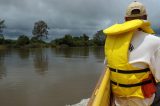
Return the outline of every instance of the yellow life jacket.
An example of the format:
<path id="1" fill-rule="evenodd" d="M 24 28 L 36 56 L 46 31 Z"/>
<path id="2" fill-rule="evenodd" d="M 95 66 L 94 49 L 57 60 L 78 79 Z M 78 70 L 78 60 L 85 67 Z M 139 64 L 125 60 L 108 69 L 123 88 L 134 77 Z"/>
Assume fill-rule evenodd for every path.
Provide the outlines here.
<path id="1" fill-rule="evenodd" d="M 117 70 L 129 71 L 138 70 L 140 71 L 142 69 L 132 66 L 128 61 L 128 51 L 131 40 L 133 35 L 135 31 L 136 30 L 140 28 L 142 30 L 147 33 L 154 33 L 154 32 L 150 27 L 150 23 L 142 20 L 137 19 L 135 20 L 125 22 L 122 24 L 116 24 L 102 31 L 107 35 L 105 46 L 105 56 L 107 59 L 107 64 L 109 67 L 114 69 Z M 137 73 L 121 73 L 114 71 L 110 71 L 111 73 L 110 80 L 117 84 L 112 84 L 112 92 L 116 95 L 120 97 L 135 97 L 144 98 L 143 92 L 141 88 L 141 86 L 127 87 L 123 87 L 119 86 L 119 84 L 123 84 L 127 85 L 132 84 L 136 84 L 141 82 L 145 79 L 149 77 L 150 71 L 143 72 Z"/>

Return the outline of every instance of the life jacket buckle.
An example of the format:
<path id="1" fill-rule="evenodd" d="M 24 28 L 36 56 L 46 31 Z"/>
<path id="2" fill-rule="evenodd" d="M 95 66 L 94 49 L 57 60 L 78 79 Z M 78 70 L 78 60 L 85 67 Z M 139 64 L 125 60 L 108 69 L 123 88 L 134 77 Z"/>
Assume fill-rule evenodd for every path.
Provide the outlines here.
<path id="1" fill-rule="evenodd" d="M 116 82 L 116 86 L 119 86 L 119 83 Z"/>
<path id="2" fill-rule="evenodd" d="M 117 83 L 117 86 L 119 86 L 119 83 Z"/>
<path id="3" fill-rule="evenodd" d="M 116 73 L 118 73 L 118 69 L 116 69 Z"/>

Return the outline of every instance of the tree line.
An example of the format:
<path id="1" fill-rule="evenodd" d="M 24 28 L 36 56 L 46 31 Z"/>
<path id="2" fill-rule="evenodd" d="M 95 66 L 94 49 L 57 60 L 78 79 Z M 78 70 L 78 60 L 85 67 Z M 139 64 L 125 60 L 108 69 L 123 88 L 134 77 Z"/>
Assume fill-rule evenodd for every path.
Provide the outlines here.
<path id="1" fill-rule="evenodd" d="M 30 38 L 26 35 L 19 35 L 19 37 L 15 40 L 9 39 L 5 39 L 5 34 L 4 36 L 3 31 L 6 27 L 7 28 L 5 24 L 5 20 L 0 19 L 0 45 L 4 45 L 8 47 L 80 47 L 97 46 L 104 46 L 105 39 L 105 35 L 104 35 L 102 30 L 98 31 L 92 36 L 94 37 L 90 39 L 86 34 L 83 34 L 79 36 L 74 36 L 70 34 L 63 35 L 65 36 L 61 38 L 58 38 L 54 39 L 49 41 L 51 42 L 45 42 L 43 39 L 43 38 L 48 39 L 48 33 L 49 29 L 50 29 L 45 21 L 41 20 L 38 21 L 34 23 L 34 26 L 32 32 L 32 37 Z"/>

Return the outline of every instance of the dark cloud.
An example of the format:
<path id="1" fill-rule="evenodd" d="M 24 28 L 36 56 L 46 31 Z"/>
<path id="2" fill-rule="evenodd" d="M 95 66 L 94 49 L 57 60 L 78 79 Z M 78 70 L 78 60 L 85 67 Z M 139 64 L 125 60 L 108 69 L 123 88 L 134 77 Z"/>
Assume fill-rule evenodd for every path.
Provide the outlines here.
<path id="1" fill-rule="evenodd" d="M 7 29 L 5 30 L 5 34 L 9 36 L 14 38 L 20 34 L 26 34 L 29 36 L 31 36 L 32 29 L 35 22 L 39 20 L 43 20 L 46 21 L 50 28 L 49 34 L 51 39 L 52 38 L 61 37 L 65 34 L 72 34 L 76 36 L 85 33 L 91 36 L 97 31 L 105 28 L 117 22 L 119 23 L 123 22 L 123 20 L 125 13 L 127 7 L 129 3 L 133 1 L 133 0 L 99 0 L 0 0 L 0 10 L 1 18 L 6 20 Z M 152 25 L 155 29 L 159 30 L 160 20 L 160 14 L 159 16 L 160 6 L 159 8 L 160 1 L 158 0 L 137 0 L 141 2 L 146 6 L 148 14 L 149 19 L 152 23 Z"/>

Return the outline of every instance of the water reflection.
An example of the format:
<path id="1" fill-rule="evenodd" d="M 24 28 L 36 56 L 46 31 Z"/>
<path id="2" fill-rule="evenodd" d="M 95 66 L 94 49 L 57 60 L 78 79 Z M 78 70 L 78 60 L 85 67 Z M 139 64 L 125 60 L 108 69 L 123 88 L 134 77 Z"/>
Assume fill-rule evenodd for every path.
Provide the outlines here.
<path id="1" fill-rule="evenodd" d="M 6 76 L 6 67 L 4 62 L 5 60 L 6 50 L 0 50 L 0 79 L 1 79 Z"/>
<path id="2" fill-rule="evenodd" d="M 96 59 L 100 60 L 104 60 L 104 47 L 94 47 L 92 48 L 93 52 L 93 56 L 94 55 Z"/>
<path id="3" fill-rule="evenodd" d="M 21 59 L 28 59 L 29 57 L 29 51 L 30 53 L 29 49 L 18 49 L 16 50 L 18 54 Z"/>
<path id="4" fill-rule="evenodd" d="M 47 52 L 46 49 L 35 49 L 32 51 L 34 56 L 33 55 L 34 66 L 36 70 L 37 73 L 41 75 L 44 75 L 48 70 L 48 56 L 46 52 Z"/>
<path id="5" fill-rule="evenodd" d="M 76 57 L 80 57 L 87 58 L 89 55 L 89 48 L 87 47 L 85 48 L 53 48 L 52 51 L 53 53 L 59 56 L 64 56 L 66 58 Z"/>

